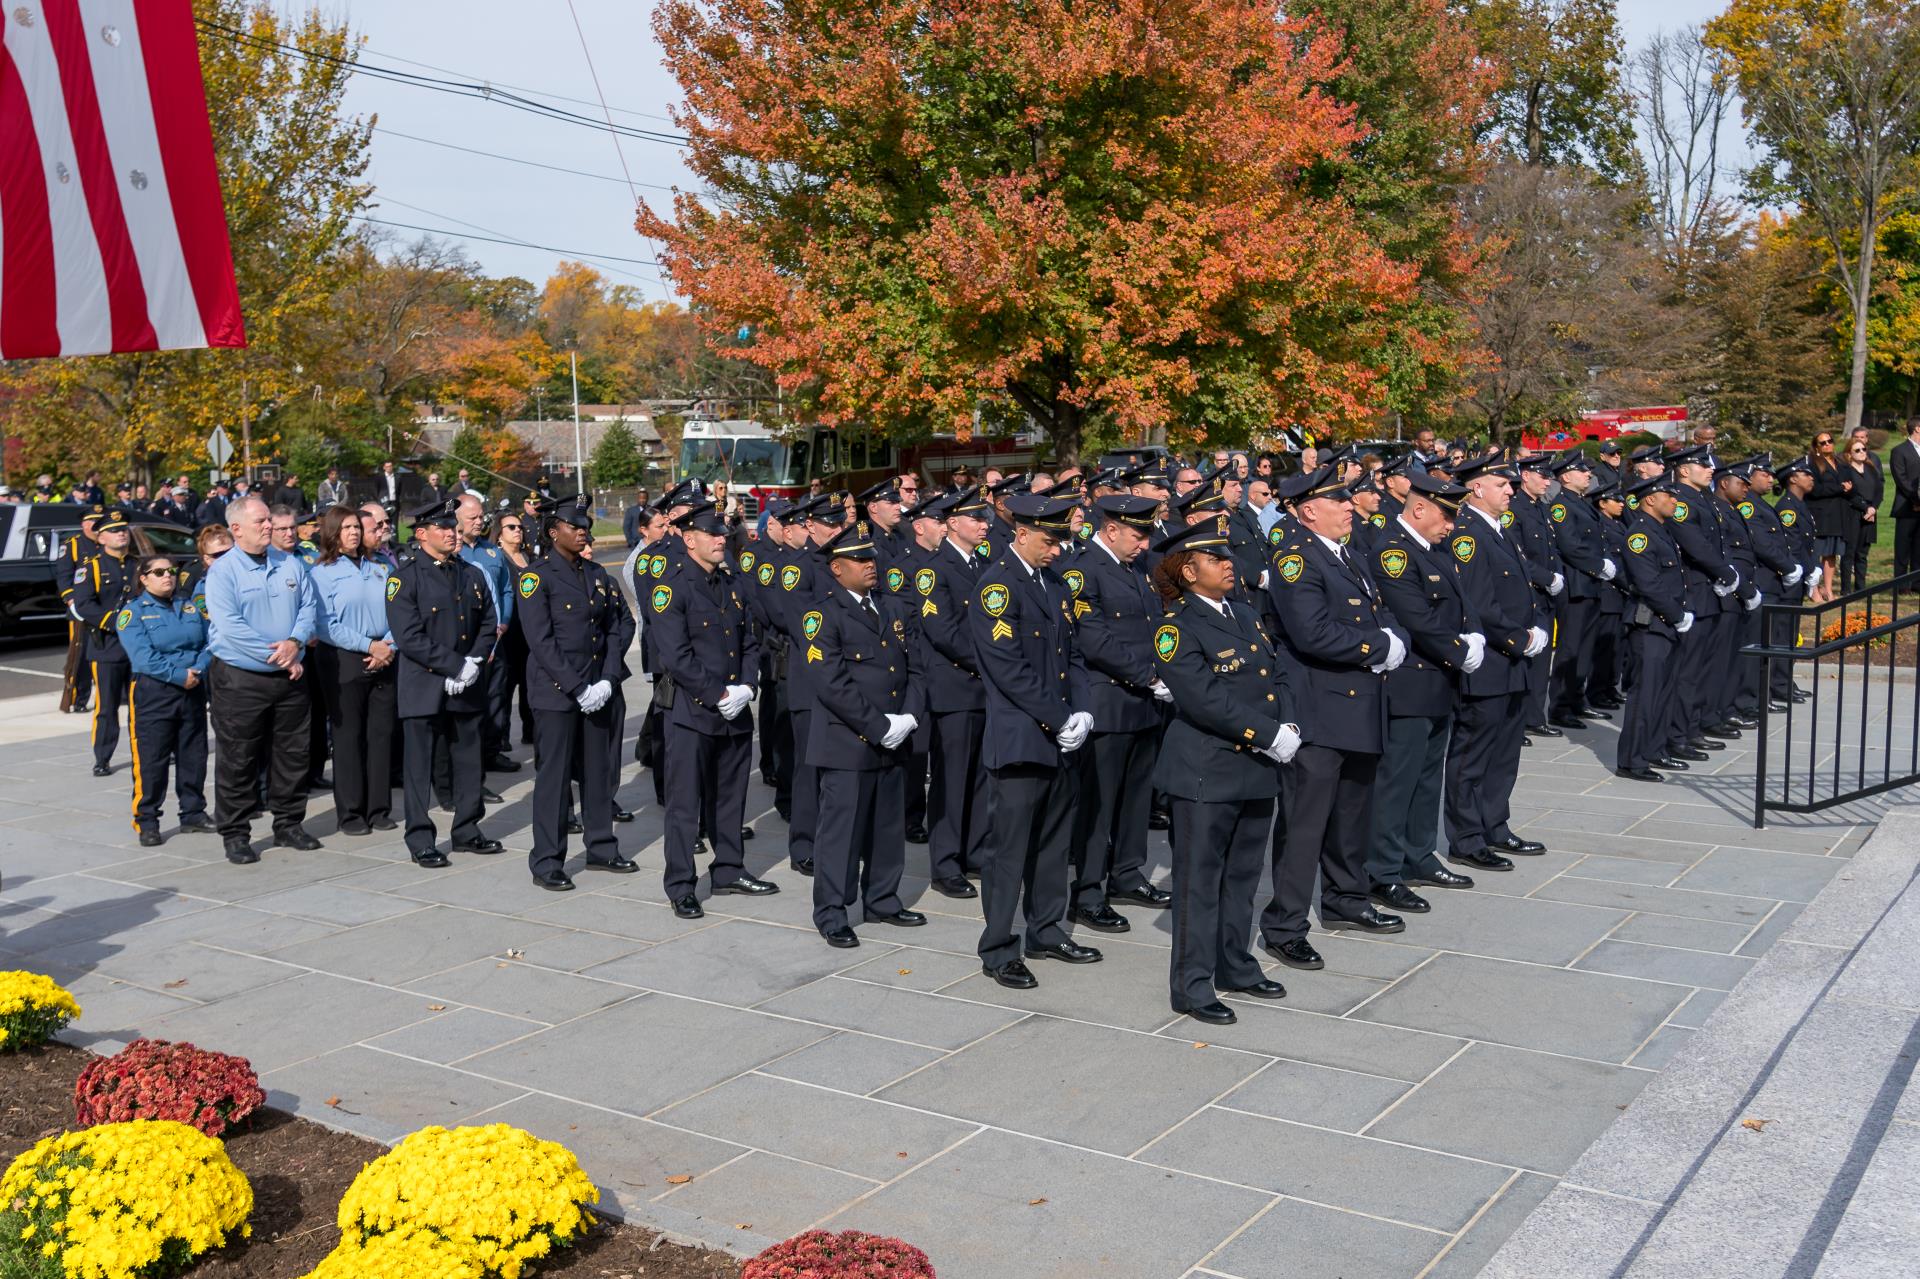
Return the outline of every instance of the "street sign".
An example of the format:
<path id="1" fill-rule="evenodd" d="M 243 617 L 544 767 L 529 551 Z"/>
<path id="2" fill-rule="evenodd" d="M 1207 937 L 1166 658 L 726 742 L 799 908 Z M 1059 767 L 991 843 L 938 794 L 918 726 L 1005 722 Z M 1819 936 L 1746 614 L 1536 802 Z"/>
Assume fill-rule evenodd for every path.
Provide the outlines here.
<path id="1" fill-rule="evenodd" d="M 226 463 L 233 455 L 233 448 L 229 437 L 223 426 L 216 426 L 206 441 L 207 452 L 216 467 L 224 467 Z"/>

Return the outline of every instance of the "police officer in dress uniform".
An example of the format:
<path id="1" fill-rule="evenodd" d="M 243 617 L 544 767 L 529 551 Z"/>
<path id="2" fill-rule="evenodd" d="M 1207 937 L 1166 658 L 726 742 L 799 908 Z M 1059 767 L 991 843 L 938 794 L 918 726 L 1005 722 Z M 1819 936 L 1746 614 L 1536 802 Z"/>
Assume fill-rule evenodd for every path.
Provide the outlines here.
<path id="1" fill-rule="evenodd" d="M 101 517 L 94 526 L 100 549 L 85 561 L 74 585 L 72 606 L 87 631 L 86 655 L 95 696 L 92 724 L 93 776 L 103 777 L 112 773 L 110 762 L 119 740 L 121 710 L 126 701 L 131 672 L 114 624 L 117 616 L 139 591 L 134 562 L 128 556 L 131 532 L 123 514 L 116 511 Z"/>
<path id="2" fill-rule="evenodd" d="M 430 808 L 433 795 L 432 768 L 436 744 L 444 741 L 448 753 L 452 799 L 451 841 L 453 850 L 487 855 L 503 851 L 502 843 L 481 834 L 482 718 L 486 710 L 485 666 L 496 639 L 492 592 L 480 571 L 458 557 L 457 499 L 444 499 L 416 509 L 411 515 L 418 554 L 387 578 L 387 620 L 399 658 L 396 707 L 403 733 L 405 838 L 413 862 L 425 868 L 446 868 L 450 860 L 438 849 Z"/>
<path id="3" fill-rule="evenodd" d="M 665 581 L 652 584 L 645 605 L 655 637 L 655 655 L 661 674 L 654 697 L 668 701 L 664 709 L 667 804 L 665 891 L 677 917 L 699 918 L 705 915 L 696 895 L 695 836 L 704 824 L 712 839 L 711 890 L 717 894 L 768 895 L 779 891 L 778 886 L 746 873 L 741 835 L 752 758 L 751 676 L 759 657 L 751 620 L 734 579 L 726 570 L 728 528 L 711 503 L 701 502 L 678 517 L 687 556 L 687 568 Z"/>
<path id="4" fill-rule="evenodd" d="M 1723 555 L 1741 576 L 1742 586 L 1733 597 L 1741 607 L 1723 612 L 1722 658 L 1716 663 L 1713 702 L 1719 723 L 1736 728 L 1757 727 L 1758 721 L 1739 707 L 1749 670 L 1757 665 L 1757 659 L 1741 656 L 1740 648 L 1759 637 L 1759 608 L 1765 586 L 1778 592 L 1779 582 L 1771 570 L 1763 570 L 1756 555 L 1749 526 L 1740 509 L 1749 497 L 1749 484 L 1744 466 L 1715 464 L 1713 509 L 1722 526 Z"/>
<path id="5" fill-rule="evenodd" d="M 621 853 L 612 828 L 614 805 L 611 786 L 619 750 L 619 726 L 615 723 L 614 690 L 634 625 L 630 611 L 603 567 L 584 555 L 591 537 L 592 515 L 576 503 L 566 501 L 542 516 L 545 554 L 519 573 L 515 587 L 517 612 L 527 641 L 526 685 L 535 723 L 536 769 L 529 871 L 535 883 L 550 891 L 569 891 L 574 883 L 565 871 L 567 819 L 574 779 L 580 780 L 581 798 L 577 820 L 583 832 L 588 867 L 623 874 L 634 873 L 639 866 Z M 657 582 L 650 587 L 656 594 L 666 587 Z"/>
<path id="6" fill-rule="evenodd" d="M 1170 1003 L 1173 1010 L 1212 1025 L 1233 1024 L 1238 1016 L 1217 997 L 1223 991 L 1264 999 L 1283 999 L 1285 987 L 1267 977 L 1247 947 L 1253 910 L 1280 783 L 1278 767 L 1293 759 L 1301 741 L 1286 664 L 1251 608 L 1232 604 L 1236 560 L 1224 520 L 1191 524 L 1161 542 L 1154 586 L 1171 607 L 1152 633 L 1151 648 L 1158 677 L 1170 691 L 1175 712 L 1154 768 L 1157 785 L 1171 797 L 1173 885 Z"/>
<path id="7" fill-rule="evenodd" d="M 844 527 L 818 549 L 834 584 L 802 619 L 815 706 L 805 750 L 818 773 L 819 801 L 812 920 L 824 939 L 837 949 L 858 946 L 858 938 L 848 923 L 848 909 L 859 899 L 865 921 L 912 928 L 926 924 L 925 915 L 907 909 L 897 893 L 904 870 L 903 805 L 910 740 L 925 712 L 925 687 L 915 664 L 912 616 L 901 596 L 878 591 L 878 558 L 873 527 L 863 520 Z"/>
<path id="8" fill-rule="evenodd" d="M 1680 676 L 1679 643 L 1698 621 L 1688 607 L 1687 583 L 1680 550 L 1669 534 L 1669 521 L 1680 498 L 1669 484 L 1658 476 L 1638 479 L 1628 489 L 1636 504 L 1626 522 L 1625 576 L 1630 590 L 1630 642 L 1635 650 L 1636 677 L 1628 691 L 1615 767 L 1616 775 L 1631 780 L 1657 783 L 1665 780 L 1656 767 L 1670 771 L 1685 770 L 1689 764 L 1667 755 L 1674 743 L 1682 739 L 1682 712 L 1676 684 Z"/>
<path id="9" fill-rule="evenodd" d="M 967 615 L 986 564 L 977 551 L 987 530 L 988 509 L 977 488 L 969 487 L 933 500 L 923 513 L 943 526 L 945 538 L 915 566 L 911 587 L 918 602 L 919 628 L 927 650 L 926 687 L 934 738 L 931 759 L 939 774 L 930 797 L 930 871 L 933 889 L 950 898 L 970 899 L 979 895 L 967 876 L 983 867 L 988 802 L 982 760 L 987 700 Z"/>
<path id="10" fill-rule="evenodd" d="M 1562 485 L 1562 492 L 1546 506 L 1548 523 L 1562 567 L 1564 586 L 1560 599 L 1559 635 L 1550 676 L 1549 724 L 1562 729 L 1585 730 L 1590 719 L 1611 719 L 1610 715 L 1589 706 L 1586 701 L 1600 627 L 1601 597 L 1606 584 L 1616 577 L 1620 567 L 1609 555 L 1598 512 L 1583 498 L 1593 483 L 1592 466 L 1576 445 L 1556 456 L 1549 466 Z"/>
<path id="11" fill-rule="evenodd" d="M 1400 515 L 1380 534 L 1373 553 L 1373 581 L 1410 644 L 1406 660 L 1387 676 L 1388 727 L 1376 787 L 1374 816 L 1367 859 L 1372 901 L 1387 909 L 1425 914 L 1431 907 L 1410 885 L 1455 889 L 1472 887 L 1472 879 L 1443 867 L 1438 856 L 1439 815 L 1446 748 L 1461 679 L 1478 671 L 1486 658 L 1486 635 L 1463 591 L 1446 538 L 1468 490 L 1454 483 L 1419 474 L 1409 477 L 1408 499 Z"/>
<path id="12" fill-rule="evenodd" d="M 1564 736 L 1564 732 L 1546 721 L 1551 666 L 1554 660 L 1554 639 L 1566 599 L 1564 567 L 1555 544 L 1544 498 L 1550 485 L 1548 470 L 1550 454 L 1526 455 L 1513 463 L 1515 489 L 1504 529 L 1521 553 L 1528 579 L 1543 603 L 1548 646 L 1528 660 L 1526 697 L 1523 706 L 1528 738 Z"/>
<path id="13" fill-rule="evenodd" d="M 157 828 L 172 767 L 182 832 L 212 833 L 215 829 L 206 811 L 204 785 L 207 760 L 206 671 L 211 658 L 206 648 L 207 623 L 191 597 L 179 592 L 173 565 L 166 556 L 149 556 L 140 565 L 138 577 L 143 589 L 115 618 L 114 626 L 133 672 L 128 701 L 134 777 L 133 822 L 141 847 L 155 847 L 165 842 Z"/>
<path id="14" fill-rule="evenodd" d="M 1687 586 L 1687 604 L 1696 621 L 1680 641 L 1677 692 L 1684 710 L 1682 744 L 1672 753 L 1683 760 L 1715 749 L 1708 741 L 1740 737 L 1739 727 L 1721 723 L 1716 698 L 1718 666 L 1724 657 L 1723 626 L 1741 606 L 1736 596 L 1743 586 L 1737 569 L 1724 557 L 1723 526 L 1710 489 L 1714 466 L 1705 445 L 1697 445 L 1668 456 L 1679 496 L 1666 528 L 1680 550 Z"/>
<path id="15" fill-rule="evenodd" d="M 775 789 L 775 809 L 785 821 L 790 813 L 793 745 L 789 712 L 785 700 L 785 664 L 789 657 L 783 635 L 770 612 L 779 571 L 786 561 L 789 519 L 795 504 L 782 497 L 768 499 L 763 537 L 738 557 L 740 591 L 754 622 L 759 650 L 759 766 L 762 782 Z"/>
<path id="16" fill-rule="evenodd" d="M 807 645 L 803 630 L 804 615 L 813 610 L 828 585 L 821 559 L 810 551 L 837 533 L 846 520 L 844 503 L 838 494 L 817 498 L 805 506 L 805 540 L 782 561 L 768 610 L 788 644 L 787 693 L 794 746 L 788 849 L 790 866 L 803 875 L 813 874 L 818 808 L 818 777 L 804 747 L 810 738 L 812 708 L 811 673 L 804 659 Z"/>
<path id="17" fill-rule="evenodd" d="M 1074 638 L 1068 586 L 1048 570 L 1070 533 L 1073 500 L 1014 493 L 1004 504 L 1016 527 L 1012 542 L 981 575 L 966 619 L 986 693 L 986 721 L 982 762 L 991 777 L 981 890 L 986 923 L 978 948 L 984 971 L 1004 987 L 1027 990 L 1038 983 L 1022 958 L 1054 958 L 1074 964 L 1100 961 L 1100 951 L 1075 943 L 1061 925 L 1068 907 L 1074 778 L 1064 757 L 1084 746 L 1094 721 L 1090 713 L 1077 708 L 1087 701 L 1085 672 Z M 1024 895 L 1025 944 L 1013 925 Z"/>
<path id="18" fill-rule="evenodd" d="M 1627 644 L 1627 594 L 1624 577 L 1626 496 L 1616 482 L 1602 486 L 1597 482 L 1588 490 L 1587 498 L 1599 516 L 1599 526 L 1606 555 L 1616 566 L 1615 577 L 1601 581 L 1595 643 L 1585 702 L 1593 709 L 1611 712 L 1625 706 L 1621 693 Z"/>
<path id="19" fill-rule="evenodd" d="M 95 502 L 82 516 L 80 530 L 63 541 L 55 561 L 55 578 L 62 604 L 69 612 L 69 643 L 60 708 L 64 712 L 80 712 L 86 709 L 93 689 L 91 668 L 86 656 L 88 628 L 73 608 L 72 596 L 86 573 L 86 561 L 99 550 L 97 534 L 98 523 L 108 515 L 105 506 Z"/>
<path id="20" fill-rule="evenodd" d="M 909 586 L 915 547 L 910 524 L 903 523 L 901 498 L 894 479 L 886 479 L 862 491 L 859 498 L 868 514 L 880 585 L 887 595 L 898 595 Z M 931 734 L 922 715 L 922 728 L 914 734 L 907 744 L 904 813 L 906 841 L 920 845 L 928 842 L 928 811 L 927 800 L 928 758 Z"/>
<path id="21" fill-rule="evenodd" d="M 1812 542 L 1811 525 L 1800 499 L 1793 492 L 1799 463 L 1793 461 L 1776 469 L 1765 455 L 1750 468 L 1751 499 L 1756 503 L 1756 521 L 1765 520 L 1778 535 L 1779 548 L 1789 566 L 1780 576 L 1780 603 L 1798 605 L 1805 598 L 1809 568 L 1819 561 Z M 1792 683 L 1792 663 L 1778 660 L 1771 663 L 1757 662 L 1751 676 L 1756 683 L 1748 699 L 1757 714 L 1761 673 L 1770 665 L 1768 697 L 1773 709 L 1784 710 L 1789 703 L 1805 699 Z M 1796 618 L 1782 613 L 1766 622 L 1766 643 L 1774 648 L 1793 645 Z M 1754 535 L 1757 555 L 1766 536 L 1757 528 Z M 1765 500 L 1768 493 L 1777 495 L 1771 505 Z"/>
<path id="22" fill-rule="evenodd" d="M 1804 571 L 1794 556 L 1779 512 L 1765 497 L 1773 491 L 1775 477 L 1770 457 L 1761 453 L 1741 465 L 1738 473 L 1747 481 L 1748 491 L 1735 507 L 1744 520 L 1756 562 L 1756 586 L 1766 601 L 1783 604 L 1795 601 Z M 1745 614 L 1746 627 L 1741 639 L 1742 645 L 1792 644 L 1791 617 L 1783 615 L 1767 618 L 1763 634 L 1763 611 L 1755 610 Z M 1754 718 L 1759 714 L 1763 661 L 1744 658 L 1735 706 L 1740 713 Z M 1770 709 L 1778 711 L 1787 709 L 1785 693 L 1769 697 Z"/>
<path id="23" fill-rule="evenodd" d="M 505 707 L 514 687 L 504 638 L 513 618 L 515 595 L 513 565 L 496 541 L 488 537 L 488 515 L 485 502 L 478 494 L 469 492 L 457 496 L 460 539 L 459 557 L 480 571 L 490 587 L 496 611 L 496 645 L 483 674 L 487 711 L 483 721 L 483 763 L 486 772 L 516 773 L 522 765 L 508 756 L 510 744 L 507 728 L 510 719 Z"/>

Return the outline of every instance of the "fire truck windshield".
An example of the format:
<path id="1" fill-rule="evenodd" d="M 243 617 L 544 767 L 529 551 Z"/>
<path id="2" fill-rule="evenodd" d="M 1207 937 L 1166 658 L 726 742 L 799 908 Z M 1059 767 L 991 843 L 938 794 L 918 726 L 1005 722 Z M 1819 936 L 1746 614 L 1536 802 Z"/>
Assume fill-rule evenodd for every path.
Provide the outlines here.
<path id="1" fill-rule="evenodd" d="M 735 485 L 789 485 L 797 483 L 792 452 L 785 442 L 767 437 L 706 437 L 683 439 L 680 457 L 680 475 L 706 480 L 723 479 Z"/>

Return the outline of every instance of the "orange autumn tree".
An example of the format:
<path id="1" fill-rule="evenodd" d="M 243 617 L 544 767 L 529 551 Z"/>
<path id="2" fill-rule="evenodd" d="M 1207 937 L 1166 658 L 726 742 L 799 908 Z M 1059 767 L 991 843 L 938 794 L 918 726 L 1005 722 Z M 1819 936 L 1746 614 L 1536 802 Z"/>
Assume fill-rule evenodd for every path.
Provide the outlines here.
<path id="1" fill-rule="evenodd" d="M 1287 18 L 1273 0 L 1196 4 L 989 0 L 937 6 L 889 0 L 795 4 L 771 0 L 664 0 L 655 28 L 684 93 L 690 164 L 708 190 L 677 194 L 670 218 L 643 204 L 637 218 L 714 342 L 774 373 L 797 411 L 827 422 L 857 420 L 893 434 L 968 429 L 977 415 L 1031 415 L 1049 434 L 1059 459 L 1077 459 L 1084 430 L 1097 421 L 1126 436 L 1166 427 L 1179 439 L 1241 440 L 1281 422 L 1355 423 L 1378 409 L 1386 309 L 1411 297 L 1417 268 L 1388 259 L 1338 193 L 1314 192 L 1302 174 L 1350 152 L 1366 130 L 1320 87 L 1334 79 L 1337 46 Z"/>

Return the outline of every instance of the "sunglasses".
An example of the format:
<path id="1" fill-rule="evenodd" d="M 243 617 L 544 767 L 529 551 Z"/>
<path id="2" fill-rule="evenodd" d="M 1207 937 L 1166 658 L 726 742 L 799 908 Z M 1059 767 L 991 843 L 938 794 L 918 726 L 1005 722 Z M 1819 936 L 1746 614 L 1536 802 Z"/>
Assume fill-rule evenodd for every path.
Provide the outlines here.
<path id="1" fill-rule="evenodd" d="M 1833 442 L 1830 437 L 1816 439 L 1815 443 L 1819 446 L 1830 446 Z"/>
<path id="2" fill-rule="evenodd" d="M 175 571 L 169 567 L 165 568 L 157 568 L 146 570 L 142 575 L 146 577 L 172 577 Z"/>

